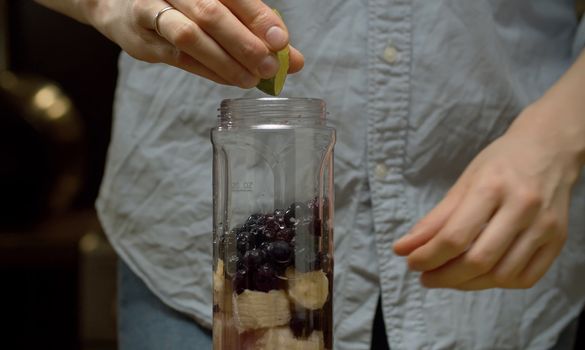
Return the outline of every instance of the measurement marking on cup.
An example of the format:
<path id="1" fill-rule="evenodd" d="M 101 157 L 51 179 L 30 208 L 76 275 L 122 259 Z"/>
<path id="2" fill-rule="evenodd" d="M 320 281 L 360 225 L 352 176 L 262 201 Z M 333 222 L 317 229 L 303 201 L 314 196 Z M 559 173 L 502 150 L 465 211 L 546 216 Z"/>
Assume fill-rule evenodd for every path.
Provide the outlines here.
<path id="1" fill-rule="evenodd" d="M 254 187 L 254 183 L 252 182 L 232 182 L 231 187 L 232 185 L 232 191 L 243 192 L 250 192 L 252 191 Z"/>

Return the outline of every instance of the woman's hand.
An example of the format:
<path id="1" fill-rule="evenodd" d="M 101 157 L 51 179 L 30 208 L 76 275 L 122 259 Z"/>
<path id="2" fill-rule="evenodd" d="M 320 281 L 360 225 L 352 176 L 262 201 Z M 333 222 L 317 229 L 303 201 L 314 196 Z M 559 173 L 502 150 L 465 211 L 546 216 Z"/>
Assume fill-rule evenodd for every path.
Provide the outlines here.
<path id="1" fill-rule="evenodd" d="M 551 111 L 537 104 L 525 110 L 506 133 L 483 150 L 471 163 L 443 200 L 405 236 L 394 244 L 396 254 L 408 256 L 408 263 L 411 269 L 422 272 L 421 281 L 426 287 L 477 290 L 496 287 L 505 288 L 528 288 L 535 284 L 545 273 L 561 250 L 567 237 L 568 213 L 571 189 L 577 178 L 582 166 L 573 136 L 584 138 L 574 132 L 583 128 L 578 125 L 563 125 L 560 118 L 550 118 Z"/>
<path id="2" fill-rule="evenodd" d="M 165 63 L 222 84 L 233 85 L 245 88 L 255 87 L 260 78 L 272 78 L 278 70 L 278 62 L 272 53 L 286 47 L 289 39 L 287 29 L 282 20 L 267 6 L 259 0 L 164 0 L 79 0 L 71 2 L 81 6 L 84 19 L 117 44 L 129 54 L 137 59 L 153 63 Z M 302 68 L 304 60 L 300 52 L 291 47 L 289 72 L 294 73 Z M 158 12 L 169 5 L 176 8 L 162 13 L 157 20 L 162 37 L 154 31 L 154 19 Z M 42 4 L 53 0 L 40 0 Z"/>
<path id="3" fill-rule="evenodd" d="M 414 227 L 410 233 L 396 242 L 393 248 L 397 254 L 408 256 L 408 264 L 412 269 L 423 272 L 421 282 L 428 287 L 476 290 L 491 288 L 530 288 L 544 275 L 560 252 L 567 237 L 568 211 L 572 186 L 577 181 L 585 160 L 585 49 L 565 74 L 536 102 L 523 111 L 504 135 L 485 148 L 470 164 L 442 201 Z"/>

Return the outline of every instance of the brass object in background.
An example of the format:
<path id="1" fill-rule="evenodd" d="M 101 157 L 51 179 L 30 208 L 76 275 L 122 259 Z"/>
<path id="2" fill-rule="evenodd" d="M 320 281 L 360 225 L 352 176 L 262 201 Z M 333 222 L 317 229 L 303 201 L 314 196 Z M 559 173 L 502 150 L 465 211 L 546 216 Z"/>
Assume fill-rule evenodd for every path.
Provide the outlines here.
<path id="1" fill-rule="evenodd" d="M 4 200 L 0 203 L 0 227 L 16 228 L 35 224 L 43 216 L 63 213 L 70 209 L 82 186 L 83 130 L 80 118 L 71 101 L 55 83 L 39 77 L 29 76 L 18 76 L 8 70 L 0 71 L 0 109 L 2 116 L 0 120 L 0 192 Z"/>
<path id="2" fill-rule="evenodd" d="M 71 100 L 56 83 L 39 76 L 29 75 L 20 75 L 10 71 L 8 66 L 9 62 L 7 20 L 7 5 L 4 0 L 0 1 L 0 31 L 0 197 L 0 229 L 17 229 L 36 224 L 44 216 L 63 213 L 70 209 L 82 186 L 83 160 L 83 129 L 81 119 Z"/>

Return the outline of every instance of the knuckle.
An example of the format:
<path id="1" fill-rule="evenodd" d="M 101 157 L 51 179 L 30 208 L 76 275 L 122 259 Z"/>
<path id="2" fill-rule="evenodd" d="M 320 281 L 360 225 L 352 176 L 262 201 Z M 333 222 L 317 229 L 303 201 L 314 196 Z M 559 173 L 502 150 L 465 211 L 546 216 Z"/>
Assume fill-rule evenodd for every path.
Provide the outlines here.
<path id="1" fill-rule="evenodd" d="M 538 208 L 542 205 L 543 199 L 540 193 L 530 188 L 525 188 L 517 190 L 516 196 L 521 207 L 523 209 L 526 211 L 533 210 Z"/>
<path id="2" fill-rule="evenodd" d="M 198 22 L 203 26 L 208 26 L 212 25 L 218 21 L 222 14 L 222 7 L 218 1 L 214 0 L 198 0 L 195 11 L 197 18 Z"/>
<path id="3" fill-rule="evenodd" d="M 248 42 L 246 43 L 242 43 L 240 50 L 242 57 L 246 58 L 247 59 L 251 59 L 255 61 L 259 61 L 261 57 L 262 57 L 268 54 L 268 51 L 263 48 L 259 43 L 252 43 Z"/>
<path id="4" fill-rule="evenodd" d="M 481 181 L 476 189 L 481 196 L 489 200 L 495 200 L 499 199 L 502 195 L 504 191 L 504 183 L 497 178 L 491 177 L 487 177 Z"/>
<path id="5" fill-rule="evenodd" d="M 466 260 L 467 265 L 474 271 L 478 273 L 486 273 L 491 269 L 492 265 L 491 259 L 486 254 L 478 253 L 473 253 L 468 256 Z"/>
<path id="6" fill-rule="evenodd" d="M 137 16 L 144 13 L 146 8 L 148 8 L 147 5 L 149 5 L 148 1 L 144 0 L 132 0 L 130 4 L 128 10 L 129 8 L 130 13 L 136 16 Z"/>
<path id="7" fill-rule="evenodd" d="M 171 43 L 175 46 L 179 48 L 190 46 L 196 46 L 198 42 L 198 36 L 196 33 L 195 25 L 190 22 L 185 22 L 175 28 L 171 37 Z"/>
<path id="8" fill-rule="evenodd" d="M 139 20 L 140 16 L 144 11 L 144 5 L 143 1 L 138 0 L 136 1 L 132 1 L 130 5 L 129 6 L 130 16 L 131 20 L 135 25 L 139 23 Z"/>
<path id="9" fill-rule="evenodd" d="M 270 22 L 270 19 L 273 14 L 272 10 L 271 10 L 267 8 L 260 8 L 252 15 L 249 27 L 254 30 L 255 29 L 263 28 L 269 26 Z"/>
<path id="10" fill-rule="evenodd" d="M 561 225 L 560 224 L 560 220 L 557 216 L 552 213 L 548 212 L 546 212 L 542 214 L 541 219 L 541 224 L 545 232 L 549 232 L 552 233 L 560 230 Z"/>
<path id="11" fill-rule="evenodd" d="M 534 251 L 551 239 L 554 233 L 545 231 L 535 230 L 530 230 L 523 235 L 523 239 L 525 240 L 525 246 L 529 249 Z"/>
<path id="12" fill-rule="evenodd" d="M 456 253 L 464 251 L 467 247 L 467 243 L 457 232 L 453 232 L 446 235 L 442 239 L 442 245 L 445 250 L 449 252 Z"/>

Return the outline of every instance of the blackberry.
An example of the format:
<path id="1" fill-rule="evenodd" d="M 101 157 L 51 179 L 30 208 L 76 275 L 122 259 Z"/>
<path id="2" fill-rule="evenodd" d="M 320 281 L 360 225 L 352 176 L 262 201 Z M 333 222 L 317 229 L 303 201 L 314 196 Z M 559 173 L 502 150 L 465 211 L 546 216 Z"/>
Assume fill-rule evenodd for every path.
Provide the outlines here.
<path id="1" fill-rule="evenodd" d="M 278 279 L 274 269 L 270 264 L 266 263 L 257 268 L 254 278 L 255 286 L 256 290 L 264 292 L 267 292 L 274 289 L 278 289 Z"/>
<path id="2" fill-rule="evenodd" d="M 275 238 L 277 240 L 281 240 L 286 242 L 290 244 L 292 240 L 293 240 L 295 235 L 295 231 L 293 229 L 289 228 L 283 228 L 276 233 Z"/>
<path id="3" fill-rule="evenodd" d="M 237 247 L 238 253 L 242 255 L 247 251 L 252 249 L 256 247 L 255 240 L 255 236 L 251 232 L 245 231 L 243 231 L 238 233 L 236 237 Z"/>
<path id="4" fill-rule="evenodd" d="M 254 249 L 246 251 L 242 258 L 242 264 L 245 268 L 250 269 L 250 270 L 255 269 L 259 266 L 264 262 L 265 254 L 262 250 L 255 248 Z"/>
<path id="5" fill-rule="evenodd" d="M 270 259 L 273 264 L 277 264 L 286 265 L 290 263 L 292 259 L 292 250 L 290 246 L 286 241 L 280 240 L 276 240 L 276 241 L 268 243 L 265 247 L 266 256 Z"/>
<path id="6" fill-rule="evenodd" d="M 251 285 L 251 281 L 252 282 L 250 277 L 249 270 L 245 268 L 241 268 L 243 269 L 238 269 L 233 278 L 233 289 L 237 292 L 235 293 L 240 294 L 246 289 L 251 289 L 254 287 Z"/>

